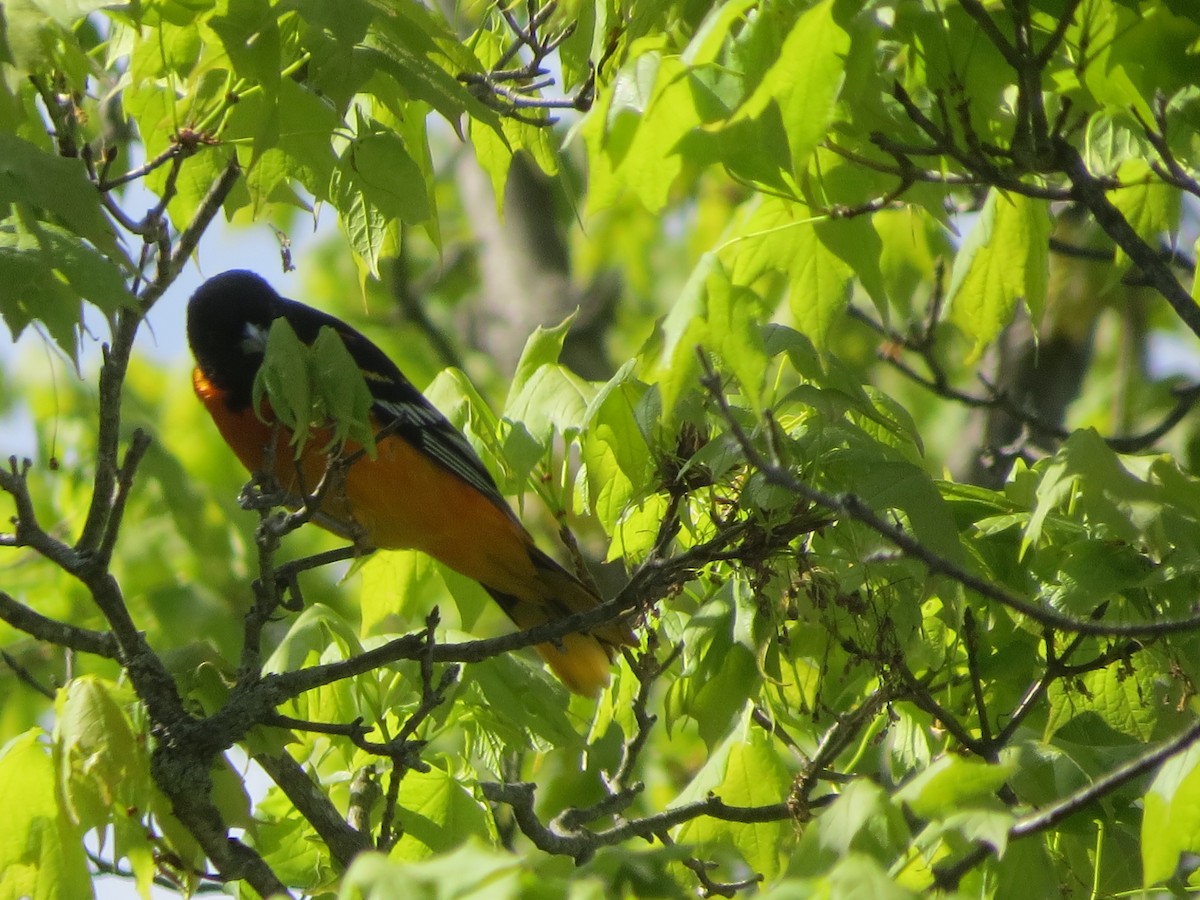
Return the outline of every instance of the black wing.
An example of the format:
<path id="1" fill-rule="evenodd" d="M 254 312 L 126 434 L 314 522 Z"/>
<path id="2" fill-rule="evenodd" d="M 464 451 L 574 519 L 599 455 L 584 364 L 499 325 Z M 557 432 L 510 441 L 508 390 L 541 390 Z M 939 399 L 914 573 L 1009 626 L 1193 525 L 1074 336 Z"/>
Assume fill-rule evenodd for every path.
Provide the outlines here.
<path id="1" fill-rule="evenodd" d="M 488 497 L 491 501 L 510 515 L 511 510 L 484 464 L 461 432 L 418 391 L 386 354 L 365 336 L 340 319 L 297 302 L 281 298 L 281 314 L 287 319 L 302 341 L 312 344 L 322 327 L 331 327 L 339 334 L 358 366 L 374 399 L 373 410 L 381 429 L 405 439 L 437 463 Z"/>

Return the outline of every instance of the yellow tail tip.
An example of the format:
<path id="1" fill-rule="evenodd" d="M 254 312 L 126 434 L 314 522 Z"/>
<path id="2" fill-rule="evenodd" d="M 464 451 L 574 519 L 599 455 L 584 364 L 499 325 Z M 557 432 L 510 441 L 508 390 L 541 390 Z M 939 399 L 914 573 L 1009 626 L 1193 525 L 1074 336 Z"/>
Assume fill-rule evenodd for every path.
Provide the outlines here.
<path id="1" fill-rule="evenodd" d="M 536 648 L 554 673 L 571 692 L 594 698 L 610 683 L 611 671 L 611 652 L 596 638 L 590 635 L 572 633 L 564 636 L 558 644 L 539 644 Z"/>

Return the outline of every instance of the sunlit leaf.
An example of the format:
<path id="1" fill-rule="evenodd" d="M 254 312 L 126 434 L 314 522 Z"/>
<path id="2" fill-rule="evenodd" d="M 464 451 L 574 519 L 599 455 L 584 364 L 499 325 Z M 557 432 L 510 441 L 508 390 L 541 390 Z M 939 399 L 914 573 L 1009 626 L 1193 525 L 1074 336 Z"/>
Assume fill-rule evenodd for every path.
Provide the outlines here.
<path id="1" fill-rule="evenodd" d="M 973 357 L 977 358 L 1010 322 L 1019 302 L 1026 304 L 1035 322 L 1040 319 L 1046 295 L 1050 222 L 1046 202 L 993 190 L 955 258 L 948 291 L 953 321 L 973 342 Z"/>
<path id="2" fill-rule="evenodd" d="M 1179 866 L 1181 854 L 1195 852 L 1200 845 L 1200 773 L 1196 770 L 1200 759 L 1200 749 L 1193 746 L 1163 763 L 1144 797 L 1145 811 L 1142 820 L 1142 862 L 1144 870 L 1144 883 L 1148 888 L 1171 877 Z"/>
<path id="3" fill-rule="evenodd" d="M 5 827 L 9 838 L 0 842 L 0 896 L 46 900 L 66 896 L 88 898 L 94 896 L 81 837 L 57 802 L 54 766 L 40 731 L 34 730 L 12 740 L 0 750 L 0 789 L 13 805 Z"/>
<path id="4" fill-rule="evenodd" d="M 804 171 L 809 156 L 824 137 L 845 75 L 843 58 L 849 46 L 849 37 L 835 18 L 835 2 L 824 0 L 802 14 L 785 40 L 775 63 L 766 73 L 754 92 L 738 110 L 734 120 L 759 117 L 768 103 L 778 103 L 790 146 L 793 171 L 798 174 Z"/>
<path id="5" fill-rule="evenodd" d="M 907 804 L 921 818 L 944 817 L 975 802 L 984 801 L 993 796 L 1013 773 L 1012 765 L 992 764 L 945 755 L 901 788 L 896 797 Z"/>
<path id="6" fill-rule="evenodd" d="M 413 772 L 406 778 L 401 792 L 399 821 L 403 835 L 389 853 L 390 858 L 396 860 L 420 860 L 458 848 L 472 838 L 490 842 L 495 839 L 493 821 L 487 806 L 478 800 L 449 772 L 434 765 L 427 773 Z"/>

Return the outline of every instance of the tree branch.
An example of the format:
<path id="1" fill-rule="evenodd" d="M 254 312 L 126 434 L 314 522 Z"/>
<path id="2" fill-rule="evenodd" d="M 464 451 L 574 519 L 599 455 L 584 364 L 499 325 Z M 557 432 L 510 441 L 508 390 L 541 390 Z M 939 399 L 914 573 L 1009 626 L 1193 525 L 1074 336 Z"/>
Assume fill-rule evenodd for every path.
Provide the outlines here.
<path id="1" fill-rule="evenodd" d="M 488 801 L 510 805 L 519 828 L 539 849 L 552 854 L 570 856 L 579 864 L 587 862 L 599 848 L 622 843 L 634 837 L 648 838 L 663 830 L 669 829 L 702 816 L 733 822 L 756 823 L 786 820 L 792 816 L 787 802 L 754 807 L 730 806 L 715 795 L 653 815 L 629 821 L 602 831 L 577 830 L 568 834 L 542 824 L 535 811 L 535 785 L 524 782 L 512 783 L 480 782 L 480 790 Z"/>
<path id="2" fill-rule="evenodd" d="M 1087 207 L 1101 228 L 1129 257 L 1132 262 L 1141 269 L 1150 285 L 1161 294 L 1183 322 L 1195 335 L 1200 336 L 1200 307 L 1184 288 L 1166 263 L 1162 261 L 1155 249 L 1142 240 L 1121 212 L 1108 198 L 1105 184 L 1090 172 L 1078 151 L 1064 140 L 1058 139 L 1055 147 L 1057 164 L 1071 181 L 1073 198 Z"/>
<path id="3" fill-rule="evenodd" d="M 886 339 L 888 344 L 877 353 L 878 358 L 912 382 L 938 396 L 974 409 L 997 409 L 1028 428 L 1035 445 L 1048 449 L 1070 437 L 1072 431 L 1045 419 L 1016 401 L 1005 391 L 980 377 L 988 393 L 985 397 L 969 393 L 951 385 L 949 377 L 934 354 L 932 335 L 924 334 L 914 339 L 887 327 L 854 305 L 848 307 L 847 314 Z M 1142 451 L 1152 446 L 1177 426 L 1200 401 L 1200 383 L 1175 388 L 1172 392 L 1176 399 L 1174 405 L 1157 424 L 1140 433 L 1101 437 L 1106 445 L 1117 453 L 1130 454 Z M 925 377 L 896 353 L 897 346 L 918 354 L 931 375 Z"/>
<path id="4" fill-rule="evenodd" d="M 119 649 L 115 636 L 110 632 L 88 630 L 49 618 L 16 601 L 6 593 L 0 590 L 0 618 L 13 627 L 41 641 L 111 659 L 117 658 Z"/>
<path id="5" fill-rule="evenodd" d="M 1179 619 L 1137 623 L 1107 623 L 1073 618 L 1015 595 L 927 548 L 906 531 L 878 514 L 855 495 L 847 493 L 831 494 L 814 487 L 781 466 L 764 458 L 733 414 L 721 389 L 720 381 L 706 355 L 700 351 L 701 364 L 705 372 L 703 383 L 716 402 L 729 430 L 743 450 L 749 465 L 760 472 L 769 482 L 837 515 L 855 520 L 888 540 L 907 556 L 921 562 L 932 573 L 946 576 L 987 599 L 996 602 L 1041 624 L 1066 632 L 1102 636 L 1136 638 L 1200 630 L 1200 615 Z"/>
<path id="6" fill-rule="evenodd" d="M 263 751 L 253 755 L 252 759 L 262 767 L 315 830 L 328 847 L 333 858 L 345 869 L 356 855 L 371 848 L 370 835 L 355 829 L 342 818 L 327 796 L 285 749 L 281 749 L 277 755 Z"/>
<path id="7" fill-rule="evenodd" d="M 1054 827 L 1125 784 L 1143 775 L 1200 740 L 1200 721 L 1173 738 L 1147 751 L 1124 764 L 1099 777 L 1089 785 L 1034 813 L 1023 817 L 1010 827 L 1008 834 L 1010 841 L 1030 836 Z M 941 891 L 953 893 L 964 875 L 996 850 L 989 844 L 979 842 L 973 850 L 952 863 L 937 866 L 934 870 L 934 886 Z"/>

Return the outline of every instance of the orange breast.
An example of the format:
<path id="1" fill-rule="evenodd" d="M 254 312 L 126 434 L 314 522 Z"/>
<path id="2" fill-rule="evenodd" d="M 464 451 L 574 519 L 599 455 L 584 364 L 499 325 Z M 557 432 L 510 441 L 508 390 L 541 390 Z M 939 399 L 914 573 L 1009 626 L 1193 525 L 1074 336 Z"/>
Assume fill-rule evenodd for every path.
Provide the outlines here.
<path id="1" fill-rule="evenodd" d="M 532 538 L 510 515 L 469 484 L 440 466 L 403 438 L 391 435 L 379 442 L 377 459 L 360 458 L 348 471 L 342 490 L 328 496 L 321 509 L 338 520 L 353 520 L 364 532 L 369 543 L 378 549 L 419 549 L 461 573 L 492 588 L 512 594 L 524 594 L 538 577 L 528 551 Z M 206 379 L 198 367 L 192 376 L 196 393 L 208 410 L 222 436 L 249 472 L 261 470 L 272 428 L 249 409 L 234 412 L 226 405 L 224 393 Z M 292 493 L 314 489 L 325 472 L 327 460 L 321 449 L 328 443 L 328 435 L 314 434 L 296 461 L 288 430 L 280 428 L 274 451 L 275 476 L 283 488 Z M 270 418 L 268 406 L 263 417 Z"/>

